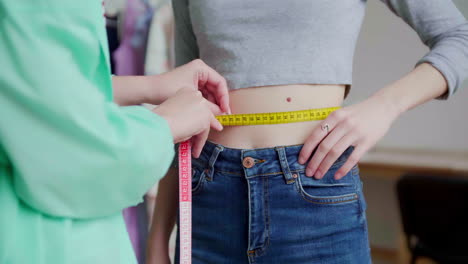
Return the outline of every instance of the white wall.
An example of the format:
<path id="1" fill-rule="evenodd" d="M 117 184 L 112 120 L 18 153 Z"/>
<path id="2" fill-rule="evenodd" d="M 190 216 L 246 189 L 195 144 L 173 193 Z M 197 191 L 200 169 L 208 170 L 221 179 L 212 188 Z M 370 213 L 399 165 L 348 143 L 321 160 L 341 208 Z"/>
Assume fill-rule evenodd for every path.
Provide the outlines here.
<path id="1" fill-rule="evenodd" d="M 369 0 L 366 16 L 357 47 L 354 65 L 354 80 L 352 89 L 346 104 L 356 103 L 367 97 L 378 89 L 399 78 L 412 69 L 414 65 L 428 50 L 421 42 L 415 32 L 400 18 L 394 15 L 380 0 Z M 468 133 L 468 85 L 465 85 L 464 89 L 459 90 L 449 101 L 433 101 L 410 111 L 401 116 L 394 124 L 387 135 L 376 146 L 416 149 L 436 149 L 462 151 L 468 151 L 468 140 L 466 140 Z M 455 1 L 466 16 L 468 13 L 468 1 L 464 0 Z"/>

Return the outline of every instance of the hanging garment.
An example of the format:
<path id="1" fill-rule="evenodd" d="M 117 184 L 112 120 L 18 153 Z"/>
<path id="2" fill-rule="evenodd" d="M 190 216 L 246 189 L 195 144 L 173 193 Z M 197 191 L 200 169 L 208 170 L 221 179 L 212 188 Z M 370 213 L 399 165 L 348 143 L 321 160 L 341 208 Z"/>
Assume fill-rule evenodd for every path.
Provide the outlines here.
<path id="1" fill-rule="evenodd" d="M 153 14 L 153 10 L 147 0 L 127 0 L 126 7 L 124 13 L 124 22 L 121 43 L 119 47 L 114 53 L 113 55 L 116 62 L 116 75 L 144 75 L 144 63 L 146 52 L 147 36 L 149 27 Z"/>
<path id="2" fill-rule="evenodd" d="M 158 7 L 155 11 L 150 27 L 148 35 L 148 43 L 146 51 L 145 68 L 145 74 L 148 75 L 159 74 L 168 71 L 173 68 L 174 62 L 173 39 L 174 34 L 173 29 L 173 23 L 174 23 L 171 3 L 167 0 L 158 0 Z"/>

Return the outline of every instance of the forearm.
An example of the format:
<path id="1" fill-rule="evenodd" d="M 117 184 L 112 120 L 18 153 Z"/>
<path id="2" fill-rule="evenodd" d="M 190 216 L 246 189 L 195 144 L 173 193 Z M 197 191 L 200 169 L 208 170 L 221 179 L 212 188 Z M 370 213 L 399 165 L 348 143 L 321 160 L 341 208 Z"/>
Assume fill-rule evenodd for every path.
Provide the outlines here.
<path id="1" fill-rule="evenodd" d="M 441 73 L 430 64 L 423 63 L 401 79 L 383 88 L 364 101 L 335 111 L 325 119 L 323 124 L 329 124 L 333 127 L 330 133 L 324 133 L 320 126 L 314 129 L 311 135 L 306 141 L 299 156 L 299 163 L 304 164 L 312 156 L 311 160 L 307 163 L 306 175 L 321 179 L 343 152 L 351 145 L 355 148 L 346 161 L 335 174 L 334 178 L 338 180 L 345 176 L 369 149 L 375 145 L 385 134 L 395 119 L 402 113 L 425 102 L 438 97 L 447 92 L 448 88 L 447 82 Z M 314 149 L 318 150 L 313 153 Z"/>
<path id="2" fill-rule="evenodd" d="M 147 253 L 148 258 L 147 263 L 160 263 L 156 260 L 168 254 L 168 245 L 171 234 L 175 224 L 178 207 L 178 186 L 177 169 L 171 168 L 163 179 L 161 179 L 159 183 L 155 206 L 149 238 Z"/>
<path id="3" fill-rule="evenodd" d="M 185 81 L 187 79 L 193 80 L 193 78 L 184 78 L 182 70 L 173 70 L 173 71 L 157 75 L 139 76 L 114 76 L 112 77 L 114 97 L 114 101 L 121 106 L 134 105 L 138 105 L 144 103 L 159 105 L 173 95 L 180 89 L 184 87 L 190 87 L 194 85 Z"/>
<path id="4" fill-rule="evenodd" d="M 118 104 L 122 106 L 133 105 L 138 105 L 144 103 L 148 103 L 150 100 L 150 90 L 152 86 L 153 79 L 157 79 L 153 76 L 113 76 L 112 78 L 114 97 L 114 101 Z"/>
<path id="5" fill-rule="evenodd" d="M 222 112 L 230 113 L 228 89 L 225 79 L 215 71 L 200 60 L 195 60 L 171 71 L 156 75 L 146 76 L 113 76 L 113 83 L 114 101 L 120 105 L 136 105 L 144 103 L 159 105 L 174 95 L 183 88 L 187 89 L 198 90 L 203 94 L 206 99 L 220 107 Z"/>
<path id="6" fill-rule="evenodd" d="M 398 115 L 408 110 L 435 98 L 445 93 L 448 89 L 446 80 L 438 70 L 428 63 L 423 63 L 418 66 L 412 71 L 400 79 L 376 92 L 370 99 L 374 99 L 380 101 L 390 107 L 390 110 L 394 111 Z"/>

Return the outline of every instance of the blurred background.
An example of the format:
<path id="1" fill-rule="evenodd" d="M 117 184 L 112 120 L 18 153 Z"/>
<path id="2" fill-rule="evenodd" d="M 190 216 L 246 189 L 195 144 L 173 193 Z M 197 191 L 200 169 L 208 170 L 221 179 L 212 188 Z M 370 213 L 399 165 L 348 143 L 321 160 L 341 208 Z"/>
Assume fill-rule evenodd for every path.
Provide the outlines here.
<path id="1" fill-rule="evenodd" d="M 406 113 L 397 120 L 387 134 L 367 156 L 360 163 L 361 176 L 368 205 L 367 215 L 369 224 L 369 235 L 374 263 L 410 263 L 410 254 L 405 236 L 397 191 L 397 183 L 404 174 L 417 174 L 437 177 L 463 180 L 467 179 L 468 165 L 468 96 L 467 81 L 462 89 L 458 91 L 455 96 L 447 101 L 435 100 Z M 413 30 L 379 1 L 368 1 L 367 12 L 358 43 L 354 63 L 354 81 L 352 90 L 346 103 L 351 104 L 361 101 L 383 86 L 397 79 L 412 69 L 414 65 L 428 50 L 421 42 Z M 430 233 L 443 228 L 437 216 L 427 216 L 413 215 L 415 225 L 432 224 L 433 230 L 422 230 L 419 232 Z M 468 16 L 468 0 L 454 0 L 464 15 Z M 450 263 L 452 260 L 442 261 L 435 261 L 428 258 L 418 258 L 418 263 Z M 457 203 L 457 210 L 468 211 L 468 206 L 459 199 L 452 202 Z M 421 185 L 421 189 L 411 190 L 421 196 L 430 196 L 436 194 L 428 193 Z M 441 198 L 432 205 L 434 214 L 438 214 L 437 209 L 444 206 Z M 468 255 L 468 236 L 463 241 L 465 254 Z M 441 243 L 450 244 L 444 237 L 436 237 Z M 463 198 L 467 202 L 468 191 L 465 187 Z M 468 263 L 468 259 L 452 261 L 456 263 Z M 458 231 L 467 236 L 466 228 Z M 441 214 L 441 218 L 450 216 Z M 416 214 L 415 210 L 410 208 Z"/>
<path id="2" fill-rule="evenodd" d="M 373 260 L 376 264 L 399 263 L 468 263 L 468 237 L 465 225 L 468 219 L 468 191 L 467 187 L 468 175 L 468 90 L 465 86 L 446 102 L 436 100 L 405 113 L 394 125 L 383 139 L 360 161 L 360 170 L 367 202 L 367 213 L 369 225 L 369 235 Z M 143 74 L 157 74 L 171 69 L 173 59 L 172 20 L 170 1 L 164 0 L 106 0 L 105 5 L 109 42 L 112 55 L 113 72 L 118 75 Z M 372 0 L 368 3 L 367 12 L 355 53 L 353 86 L 345 104 L 350 105 L 363 100 L 378 89 L 401 77 L 412 69 L 414 65 L 428 50 L 421 42 L 416 33 L 380 1 Z M 147 194 L 145 203 L 135 207 L 126 209 L 124 213 L 131 238 L 139 260 L 143 263 L 147 232 L 156 194 L 156 187 Z M 464 14 L 468 16 L 468 0 L 453 0 Z"/>

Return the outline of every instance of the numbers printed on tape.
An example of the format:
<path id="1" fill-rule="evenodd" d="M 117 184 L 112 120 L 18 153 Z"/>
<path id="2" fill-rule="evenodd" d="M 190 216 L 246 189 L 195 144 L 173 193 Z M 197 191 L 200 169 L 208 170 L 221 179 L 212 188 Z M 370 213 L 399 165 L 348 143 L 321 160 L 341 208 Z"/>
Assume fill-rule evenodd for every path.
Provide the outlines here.
<path id="1" fill-rule="evenodd" d="M 288 123 L 303 122 L 308 121 L 321 120 L 325 119 L 330 113 L 340 108 L 341 107 L 329 107 L 331 108 L 326 108 L 306 110 L 283 112 L 269 113 L 247 114 L 224 115 L 216 116 L 220 123 L 225 126 L 235 126 L 258 125 L 275 124 Z"/>
<path id="2" fill-rule="evenodd" d="M 191 250 L 192 212 L 192 208 L 191 203 L 192 199 L 191 186 L 191 145 L 189 141 L 185 141 L 179 145 L 179 223 L 180 245 L 180 264 L 191 264 Z"/>

